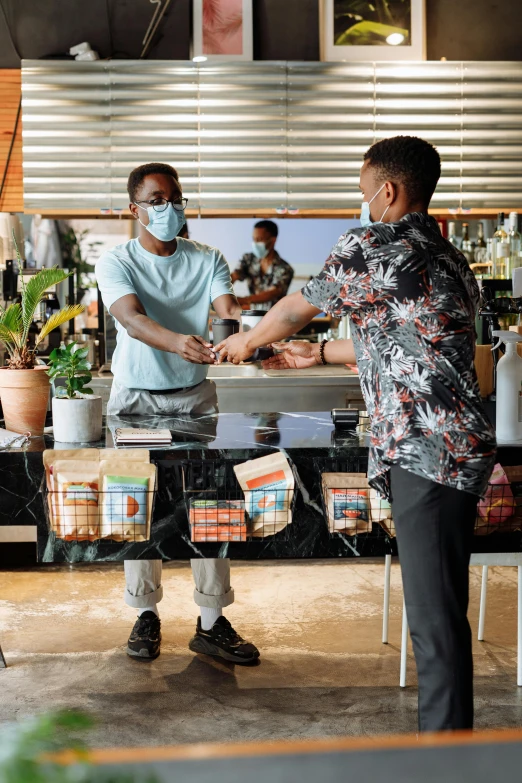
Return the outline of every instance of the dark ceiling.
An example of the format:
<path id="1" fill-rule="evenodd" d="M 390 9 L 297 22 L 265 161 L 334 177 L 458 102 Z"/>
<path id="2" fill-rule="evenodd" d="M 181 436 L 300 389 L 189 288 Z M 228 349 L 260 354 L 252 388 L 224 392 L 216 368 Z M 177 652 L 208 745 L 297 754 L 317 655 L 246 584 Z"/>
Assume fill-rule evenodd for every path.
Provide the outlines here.
<path id="1" fill-rule="evenodd" d="M 148 0 L 0 0 L 0 68 L 19 67 L 21 58 L 32 59 L 65 54 L 72 45 L 88 40 L 101 57 L 140 58 L 143 39 L 155 8 Z M 522 0 L 426 0 L 428 59 L 501 60 L 522 60 L 522 26 L 519 22 Z M 277 60 L 319 60 L 318 21 L 319 0 L 253 0 L 254 18 L 254 55 L 256 59 Z M 190 54 L 191 14 L 192 0 L 173 0 L 148 55 L 149 59 L 187 59 Z"/>

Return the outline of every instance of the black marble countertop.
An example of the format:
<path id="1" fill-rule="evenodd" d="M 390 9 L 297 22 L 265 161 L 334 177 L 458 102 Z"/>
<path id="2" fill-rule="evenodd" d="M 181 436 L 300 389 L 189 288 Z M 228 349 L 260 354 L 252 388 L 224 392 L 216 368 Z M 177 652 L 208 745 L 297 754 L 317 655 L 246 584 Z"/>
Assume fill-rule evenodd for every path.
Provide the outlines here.
<path id="1" fill-rule="evenodd" d="M 221 451 L 252 449 L 262 451 L 270 448 L 287 449 L 303 448 L 320 449 L 365 443 L 365 438 L 334 430 L 330 411 L 303 413 L 264 413 L 260 414 L 234 413 L 224 413 L 192 417 L 133 416 L 123 417 L 108 417 L 104 423 L 102 439 L 95 443 L 55 443 L 50 426 L 43 437 L 32 439 L 18 448 L 9 449 L 8 453 L 32 452 L 55 448 L 113 448 L 115 428 L 170 429 L 173 438 L 171 446 L 150 447 L 153 452 L 182 451 L 197 449 L 209 449 Z"/>
<path id="2" fill-rule="evenodd" d="M 326 472 L 366 472 L 368 456 L 367 436 L 336 432 L 329 411 L 309 413 L 237 414 L 226 413 L 192 418 L 139 417 L 109 418 L 104 427 L 104 438 L 96 444 L 54 444 L 51 432 L 18 448 L 0 451 L 0 525 L 36 525 L 38 533 L 38 557 L 41 562 L 107 561 L 145 558 L 184 559 L 201 556 L 241 559 L 316 558 L 375 556 L 396 552 L 395 540 L 388 537 L 379 525 L 374 524 L 371 533 L 355 536 L 329 533 L 326 525 L 321 488 L 321 473 Z M 142 543 L 100 540 L 93 542 L 60 541 L 48 528 L 44 511 L 44 499 L 41 489 L 43 474 L 42 451 L 47 448 L 114 447 L 113 432 L 116 427 L 140 427 L 150 429 L 170 429 L 173 436 L 172 445 L 151 449 L 151 459 L 158 467 L 158 484 L 150 540 Z M 194 543 L 190 539 L 187 515 L 187 498 L 183 481 L 189 471 L 214 476 L 229 474 L 234 482 L 232 465 L 282 450 L 290 463 L 296 479 L 295 506 L 292 524 L 276 535 L 239 543 Z M 519 532 L 478 537 L 475 551 L 521 551 L 522 537 Z M 522 465 L 521 446 L 499 448 L 499 461 L 506 465 Z"/>

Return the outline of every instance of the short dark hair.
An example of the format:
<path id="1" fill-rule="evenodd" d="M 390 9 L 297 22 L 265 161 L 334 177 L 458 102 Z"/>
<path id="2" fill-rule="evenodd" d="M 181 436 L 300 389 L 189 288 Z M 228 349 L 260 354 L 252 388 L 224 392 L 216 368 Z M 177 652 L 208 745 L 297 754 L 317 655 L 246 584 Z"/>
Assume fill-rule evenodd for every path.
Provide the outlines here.
<path id="1" fill-rule="evenodd" d="M 368 149 L 364 156 L 364 160 L 376 171 L 376 175 L 381 179 L 399 182 L 403 185 L 411 203 L 420 202 L 427 208 L 441 174 L 441 162 L 439 154 L 434 146 L 422 139 L 411 136 L 396 136 L 376 143 Z"/>
<path id="2" fill-rule="evenodd" d="M 276 223 L 270 220 L 261 220 L 255 224 L 254 228 L 265 229 L 272 237 L 277 238 L 278 236 L 278 227 Z"/>
<path id="3" fill-rule="evenodd" d="M 136 198 L 136 192 L 147 176 L 153 174 L 162 174 L 170 176 L 179 182 L 178 171 L 168 164 L 154 162 L 141 165 L 131 171 L 128 178 L 127 189 L 130 201 L 134 202 Z"/>

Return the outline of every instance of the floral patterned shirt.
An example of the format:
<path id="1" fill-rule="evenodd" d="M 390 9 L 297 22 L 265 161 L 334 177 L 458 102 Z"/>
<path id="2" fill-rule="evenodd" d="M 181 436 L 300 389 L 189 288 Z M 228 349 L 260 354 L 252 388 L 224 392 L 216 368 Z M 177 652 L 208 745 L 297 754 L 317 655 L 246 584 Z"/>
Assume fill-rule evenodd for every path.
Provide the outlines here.
<path id="1" fill-rule="evenodd" d="M 351 230 L 339 239 L 321 271 L 303 290 L 304 298 L 317 308 L 339 317 L 349 313 L 362 390 L 371 420 L 371 440 L 368 475 L 372 486 L 389 499 L 389 467 L 393 464 L 435 482 L 483 496 L 494 464 L 496 448 L 495 433 L 483 409 L 474 367 L 475 335 L 475 314 L 479 299 L 478 286 L 466 260 L 456 248 L 442 237 L 435 219 L 424 213 L 411 213 L 395 223 L 377 223 L 368 228 Z"/>
<path id="2" fill-rule="evenodd" d="M 276 286 L 280 288 L 281 292 L 279 296 L 272 301 L 252 304 L 254 310 L 269 310 L 278 299 L 286 295 L 294 275 L 294 269 L 274 251 L 275 256 L 274 261 L 270 269 L 265 274 L 261 267 L 261 261 L 252 253 L 245 254 L 240 261 L 238 267 L 235 271 L 241 281 L 247 280 L 249 293 L 253 295 L 267 290 Z"/>

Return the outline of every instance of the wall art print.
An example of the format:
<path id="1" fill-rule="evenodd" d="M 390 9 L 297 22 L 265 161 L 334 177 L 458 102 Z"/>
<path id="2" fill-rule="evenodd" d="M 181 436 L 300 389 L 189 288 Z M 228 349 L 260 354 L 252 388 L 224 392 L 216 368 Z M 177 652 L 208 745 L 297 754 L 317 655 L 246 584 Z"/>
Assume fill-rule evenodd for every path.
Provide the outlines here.
<path id="1" fill-rule="evenodd" d="M 321 60 L 326 61 L 362 61 L 425 60 L 425 0 L 320 0 Z"/>
<path id="2" fill-rule="evenodd" d="M 252 9 L 252 0 L 193 0 L 193 57 L 211 60 L 253 60 Z"/>

